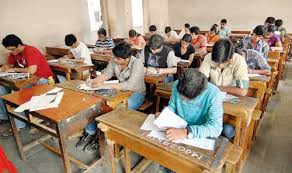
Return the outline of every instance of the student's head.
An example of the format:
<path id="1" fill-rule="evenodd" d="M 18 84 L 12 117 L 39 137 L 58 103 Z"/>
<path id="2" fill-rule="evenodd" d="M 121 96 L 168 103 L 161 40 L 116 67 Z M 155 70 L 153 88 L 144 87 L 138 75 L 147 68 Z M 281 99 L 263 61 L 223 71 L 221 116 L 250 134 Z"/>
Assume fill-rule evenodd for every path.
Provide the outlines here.
<path id="1" fill-rule="evenodd" d="M 210 32 L 209 32 L 211 36 L 213 36 L 217 34 L 218 34 L 218 27 L 217 27 L 214 25 L 213 25 L 210 30 Z"/>
<path id="2" fill-rule="evenodd" d="M 275 18 L 273 17 L 267 17 L 267 19 L 266 19 L 264 24 L 266 25 L 264 26 L 273 25 L 275 24 Z"/>
<path id="3" fill-rule="evenodd" d="M 127 43 L 123 41 L 123 42 L 120 43 L 115 46 L 112 50 L 112 51 L 114 55 L 114 59 L 113 59 L 116 63 L 121 65 L 127 63 L 129 58 L 130 58 L 132 53 L 131 48 L 131 46 Z"/>
<path id="4" fill-rule="evenodd" d="M 189 46 L 192 40 L 192 36 L 189 34 L 184 34 L 184 35 L 181 40 L 181 47 L 186 48 Z"/>
<path id="5" fill-rule="evenodd" d="M 266 38 L 270 38 L 274 33 L 276 30 L 275 25 L 270 25 L 267 27 L 267 31 L 265 35 Z"/>
<path id="6" fill-rule="evenodd" d="M 244 49 L 235 48 L 235 53 L 239 54 L 240 55 L 245 58 L 247 57 L 247 51 L 248 50 Z"/>
<path id="7" fill-rule="evenodd" d="M 228 39 L 220 39 L 219 41 L 214 44 L 212 52 L 212 61 L 216 63 L 219 68 L 224 69 L 228 64 L 232 58 L 234 54 L 234 46 L 232 42 Z"/>
<path id="8" fill-rule="evenodd" d="M 23 44 L 20 38 L 13 34 L 9 34 L 11 35 L 7 35 L 4 39 L 3 37 L 2 44 L 6 49 L 10 50 L 13 55 L 16 55 L 22 52 L 24 48 Z"/>
<path id="9" fill-rule="evenodd" d="M 227 20 L 226 19 L 222 19 L 220 22 L 220 28 L 223 29 L 224 29 L 227 23 Z"/>
<path id="10" fill-rule="evenodd" d="M 263 25 L 259 25 L 255 27 L 253 31 L 252 37 L 252 41 L 253 43 L 257 43 L 260 39 L 262 39 L 265 33 L 265 29 Z"/>
<path id="11" fill-rule="evenodd" d="M 129 30 L 129 38 L 134 39 L 138 36 L 138 34 L 134 29 L 130 29 L 132 30 Z"/>
<path id="12" fill-rule="evenodd" d="M 185 31 L 189 31 L 190 29 L 190 24 L 189 23 L 185 23 L 184 26 Z"/>
<path id="13" fill-rule="evenodd" d="M 98 40 L 105 41 L 107 34 L 106 30 L 104 28 L 100 28 L 97 33 L 98 33 L 98 37 L 100 39 Z"/>
<path id="14" fill-rule="evenodd" d="M 208 80 L 205 75 L 197 70 L 193 69 L 194 68 L 191 68 L 187 69 L 183 72 L 178 81 L 177 90 L 183 100 L 187 100 L 187 101 L 191 100 L 195 98 L 199 95 L 206 89 L 208 82 Z"/>
<path id="15" fill-rule="evenodd" d="M 194 26 L 190 28 L 190 33 L 193 35 L 199 35 L 200 31 L 200 28 L 196 26 Z"/>
<path id="16" fill-rule="evenodd" d="M 165 34 L 168 36 L 170 36 L 171 32 L 171 27 L 170 26 L 166 26 L 165 29 Z"/>
<path id="17" fill-rule="evenodd" d="M 278 28 L 282 26 L 283 25 L 283 21 L 281 19 L 277 19 L 275 22 L 275 26 Z"/>
<path id="18" fill-rule="evenodd" d="M 150 49 L 153 54 L 159 53 L 161 50 L 163 46 L 164 42 L 164 38 L 161 36 L 157 34 L 153 35 L 152 35 L 149 40 L 148 44 Z"/>
<path id="19" fill-rule="evenodd" d="M 70 47 L 71 48 L 75 48 L 79 45 L 77 45 L 77 40 L 76 36 L 72 34 L 69 34 L 65 36 L 65 42 L 66 46 Z"/>
<path id="20" fill-rule="evenodd" d="M 152 35 L 157 34 L 157 27 L 154 25 L 150 25 L 149 28 L 149 33 Z"/>

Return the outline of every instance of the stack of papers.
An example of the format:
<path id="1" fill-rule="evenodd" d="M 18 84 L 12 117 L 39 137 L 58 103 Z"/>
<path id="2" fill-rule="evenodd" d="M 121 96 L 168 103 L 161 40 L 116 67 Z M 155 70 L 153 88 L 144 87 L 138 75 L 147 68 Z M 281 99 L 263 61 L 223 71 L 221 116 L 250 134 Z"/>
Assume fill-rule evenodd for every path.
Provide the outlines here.
<path id="1" fill-rule="evenodd" d="M 173 128 L 186 128 L 187 126 L 187 122 L 174 113 L 167 107 L 166 106 L 156 120 L 154 114 L 152 114 L 148 115 L 148 116 L 144 122 L 140 129 L 142 130 L 146 130 L 151 131 L 148 135 L 150 137 L 156 138 L 164 140 L 167 140 L 164 129 L 172 127 Z M 186 138 L 181 140 L 176 141 L 176 143 L 180 143 L 208 150 L 214 150 L 215 142 L 216 141 L 212 139 L 200 138 L 194 138 L 190 139 Z"/>
<path id="2" fill-rule="evenodd" d="M 22 112 L 26 110 L 33 111 L 41 110 L 51 108 L 57 108 L 60 103 L 64 94 L 63 92 L 59 92 L 63 89 L 57 87 L 52 90 L 46 93 L 39 96 L 34 96 L 27 102 L 21 105 L 14 110 L 16 112 Z"/>

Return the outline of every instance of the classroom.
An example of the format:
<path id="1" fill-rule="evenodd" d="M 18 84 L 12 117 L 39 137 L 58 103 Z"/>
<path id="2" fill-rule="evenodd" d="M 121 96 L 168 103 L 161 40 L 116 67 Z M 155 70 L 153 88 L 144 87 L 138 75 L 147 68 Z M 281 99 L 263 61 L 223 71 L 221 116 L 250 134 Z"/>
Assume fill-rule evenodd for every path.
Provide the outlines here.
<path id="1" fill-rule="evenodd" d="M 292 111 L 288 109 L 292 101 L 292 24 L 291 1 L 287 0 L 278 1 L 252 0 L 238 1 L 226 0 L 220 1 L 204 0 L 42 0 L 1 0 L 0 7 L 0 173 L 174 173 L 292 173 Z"/>

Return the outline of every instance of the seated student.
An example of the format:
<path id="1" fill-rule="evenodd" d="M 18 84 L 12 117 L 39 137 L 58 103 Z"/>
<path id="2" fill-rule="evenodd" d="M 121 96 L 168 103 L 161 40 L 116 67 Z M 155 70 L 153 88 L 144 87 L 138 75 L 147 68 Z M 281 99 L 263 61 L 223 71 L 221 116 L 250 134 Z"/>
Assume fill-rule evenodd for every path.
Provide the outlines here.
<path id="1" fill-rule="evenodd" d="M 270 25 L 274 25 L 275 23 L 275 18 L 273 17 L 267 17 L 267 18 L 264 23 L 264 27 L 266 28 Z"/>
<path id="2" fill-rule="evenodd" d="M 170 26 L 166 26 L 168 27 L 165 27 L 165 34 L 164 41 L 168 43 L 175 43 L 179 41 L 178 36 L 176 32 L 172 30 Z"/>
<path id="3" fill-rule="evenodd" d="M 221 39 L 214 44 L 212 53 L 209 53 L 205 58 L 199 70 L 209 78 L 210 82 L 218 86 L 221 91 L 234 95 L 240 96 L 244 96 L 247 94 L 249 85 L 249 80 L 247 63 L 243 57 L 236 53 L 234 53 L 234 47 L 232 42 L 228 39 Z M 228 124 L 224 124 L 223 130 L 223 134 L 230 139 L 234 137 L 235 133 L 234 127 Z"/>
<path id="4" fill-rule="evenodd" d="M 158 35 L 152 35 L 150 38 L 149 42 L 141 52 L 140 54 L 140 58 L 144 63 L 146 74 L 167 74 L 167 76 L 164 81 L 166 83 L 174 81 L 173 74 L 175 74 L 177 70 L 177 58 L 175 55 L 173 50 L 169 47 L 165 45 L 164 44 L 164 40 L 162 36 Z"/>
<path id="5" fill-rule="evenodd" d="M 235 46 L 236 49 L 243 50 L 252 49 L 256 50 L 262 54 L 265 59 L 267 59 L 269 49 L 270 49 L 268 44 L 264 39 L 263 37 L 265 33 L 265 30 L 263 25 L 258 25 L 253 31 L 252 36 L 248 36 L 243 38 L 244 39 L 239 40 L 239 41 Z"/>
<path id="6" fill-rule="evenodd" d="M 192 36 L 192 44 L 194 48 L 197 51 L 195 52 L 200 52 L 207 53 L 207 40 L 206 36 L 200 34 L 200 31 L 199 27 L 195 26 L 190 28 L 190 32 Z"/>
<path id="7" fill-rule="evenodd" d="M 228 38 L 231 33 L 231 30 L 225 26 L 227 25 L 227 20 L 226 19 L 222 19 L 220 23 L 220 25 L 219 34 L 220 38 Z"/>
<path id="8" fill-rule="evenodd" d="M 70 50 L 69 54 L 61 58 L 59 58 L 60 63 L 65 63 L 68 61 L 72 61 L 81 63 L 92 64 L 92 62 L 90 52 L 88 48 L 83 42 L 79 42 L 76 37 L 76 36 L 72 34 L 69 34 L 65 36 L 65 43 L 70 49 Z M 57 77 L 60 83 L 61 83 L 67 80 L 66 79 L 65 76 L 61 75 L 57 75 Z M 90 73 L 88 72 L 84 72 L 83 75 L 87 75 Z"/>
<path id="9" fill-rule="evenodd" d="M 136 110 L 142 105 L 144 101 L 146 88 L 144 81 L 144 73 L 143 62 L 131 55 L 131 48 L 129 44 L 125 42 L 123 42 L 116 45 L 113 49 L 114 58 L 109 62 L 106 68 L 102 74 L 95 79 L 87 80 L 86 84 L 91 87 L 97 87 L 102 86 L 107 87 L 114 88 L 118 90 L 124 90 L 133 91 L 132 95 L 128 99 L 128 108 L 131 109 Z M 91 153 L 96 151 L 97 144 L 97 140 L 93 140 L 96 132 L 96 122 L 88 124 L 85 130 L 85 134 L 76 145 L 77 149 L 81 150 L 85 149 L 86 152 Z M 114 84 L 104 84 L 103 82 L 112 78 L 116 76 L 120 83 Z"/>
<path id="10" fill-rule="evenodd" d="M 267 40 L 268 45 L 271 47 L 276 47 L 283 48 L 282 45 L 281 38 L 273 32 L 275 32 L 275 26 L 273 25 L 269 25 L 267 28 L 267 33 L 266 31 L 265 37 Z"/>
<path id="11" fill-rule="evenodd" d="M 98 33 L 98 40 L 96 42 L 95 47 L 98 49 L 95 49 L 95 53 L 100 53 L 111 52 L 111 50 L 114 46 L 114 43 L 112 39 L 113 38 L 107 37 L 107 33 L 105 29 L 104 28 L 100 28 L 97 33 Z"/>
<path id="12" fill-rule="evenodd" d="M 235 52 L 243 56 L 245 59 L 247 63 L 248 69 L 248 73 L 251 74 L 269 75 L 270 75 L 271 71 L 271 68 L 262 54 L 255 50 L 251 49 L 241 51 L 237 50 Z"/>
<path id="13" fill-rule="evenodd" d="M 184 27 L 183 28 L 179 34 L 178 37 L 180 39 L 186 34 L 190 34 L 190 24 L 189 23 L 185 23 Z"/>
<path id="14" fill-rule="evenodd" d="M 209 32 L 206 37 L 207 37 L 207 43 L 209 44 L 213 44 L 217 42 L 220 38 L 220 36 L 218 34 L 218 27 L 215 26 L 218 24 L 214 24 L 211 28 Z"/>
<path id="15" fill-rule="evenodd" d="M 281 39 L 282 42 L 284 42 L 284 40 L 287 34 L 287 30 L 281 25 L 283 25 L 283 21 L 280 19 L 278 19 L 275 21 L 275 25 L 276 29 L 275 34 L 279 35 Z"/>
<path id="16" fill-rule="evenodd" d="M 9 55 L 7 63 L 0 68 L 0 72 L 12 72 L 29 73 L 36 76 L 40 77 L 40 78 L 36 85 L 48 83 L 48 77 L 53 76 L 53 74 L 46 59 L 42 53 L 36 48 L 32 46 L 24 44 L 23 43 L 20 38 L 15 35 L 7 35 L 2 41 L 2 45 L 11 52 Z M 4 103 L 2 99 L 0 99 L 0 120 L 7 120 L 7 114 Z M 7 94 L 11 92 L 10 88 L 0 85 L 0 95 L 2 96 Z M 26 127 L 22 121 L 16 120 L 16 126 L 18 129 Z M 30 85 L 24 87 L 31 87 Z"/>
<path id="17" fill-rule="evenodd" d="M 149 28 L 148 32 L 149 30 L 149 32 L 145 34 L 145 39 L 148 40 L 149 40 L 149 39 L 152 35 L 157 34 L 157 27 L 154 25 L 150 25 Z"/>
<path id="18" fill-rule="evenodd" d="M 131 29 L 129 32 L 129 35 L 128 42 L 131 46 L 132 49 L 136 49 L 140 50 L 144 49 L 144 48 L 146 44 L 146 43 L 142 35 L 137 33 L 135 30 Z"/>
<path id="19" fill-rule="evenodd" d="M 192 45 L 191 46 L 192 36 L 189 34 L 185 34 L 181 40 L 179 44 L 178 42 L 174 47 L 175 56 L 180 58 L 184 60 L 189 60 L 190 62 L 189 66 L 190 65 L 191 65 L 193 60 L 195 51 Z"/>

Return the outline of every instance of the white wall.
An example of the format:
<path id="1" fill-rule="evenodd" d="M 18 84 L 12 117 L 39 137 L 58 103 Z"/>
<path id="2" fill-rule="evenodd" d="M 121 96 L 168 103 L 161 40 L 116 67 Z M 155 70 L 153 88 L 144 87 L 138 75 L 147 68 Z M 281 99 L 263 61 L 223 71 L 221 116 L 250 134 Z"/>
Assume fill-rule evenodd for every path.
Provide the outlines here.
<path id="1" fill-rule="evenodd" d="M 290 0 L 270 1 L 272 0 L 245 0 L 241 1 L 237 0 L 221 0 L 217 1 L 213 0 L 168 0 L 169 10 L 168 8 L 169 18 L 169 22 L 174 29 L 181 29 L 185 22 L 189 22 L 191 26 L 195 25 L 199 26 L 203 30 L 207 30 L 215 23 L 219 23 L 222 18 L 227 18 L 229 27 L 233 30 L 252 30 L 256 25 L 263 24 L 267 16 L 272 16 L 283 19 L 285 27 L 290 31 L 292 31 L 292 1 Z"/>
<path id="2" fill-rule="evenodd" d="M 12 33 L 19 36 L 25 44 L 30 44 L 39 48 L 43 51 L 45 46 L 50 45 L 63 45 L 65 35 L 69 33 L 73 33 L 80 38 L 80 40 L 87 42 L 91 42 L 96 39 L 96 33 L 90 31 L 86 0 L 16 0 L 0 0 L 0 19 L 1 23 L 0 28 L 0 38 L 1 42 L 4 36 Z M 1 44 L 0 46 L 0 64 L 6 59 L 7 52 Z"/>

